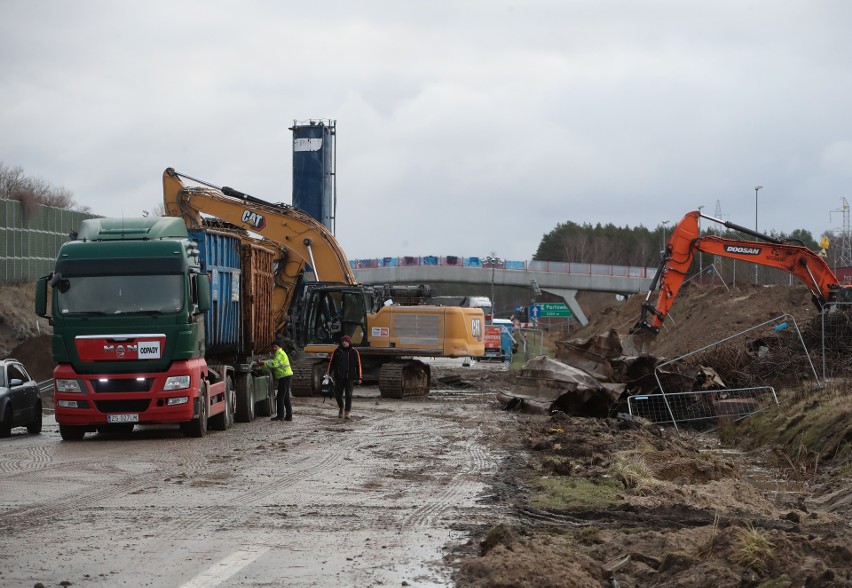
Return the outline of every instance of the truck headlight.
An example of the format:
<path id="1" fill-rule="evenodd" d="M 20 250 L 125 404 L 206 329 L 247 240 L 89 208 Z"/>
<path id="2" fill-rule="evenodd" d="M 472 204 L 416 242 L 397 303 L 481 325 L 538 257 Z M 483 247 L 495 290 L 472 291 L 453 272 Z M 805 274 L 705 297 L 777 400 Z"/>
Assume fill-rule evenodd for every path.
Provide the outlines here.
<path id="1" fill-rule="evenodd" d="M 66 408 L 88 408 L 88 402 L 84 400 L 79 401 L 73 400 L 59 400 L 58 403 L 59 407 Z"/>
<path id="2" fill-rule="evenodd" d="M 72 393 L 82 393 L 82 388 L 77 380 L 69 379 L 57 379 L 55 382 L 57 392 Z"/>
<path id="3" fill-rule="evenodd" d="M 188 403 L 190 397 L 184 396 L 179 397 L 167 398 L 167 406 L 181 405 Z"/>
<path id="4" fill-rule="evenodd" d="M 190 375 L 183 375 L 181 376 L 172 376 L 167 379 L 164 386 L 164 391 L 187 389 L 190 385 Z"/>

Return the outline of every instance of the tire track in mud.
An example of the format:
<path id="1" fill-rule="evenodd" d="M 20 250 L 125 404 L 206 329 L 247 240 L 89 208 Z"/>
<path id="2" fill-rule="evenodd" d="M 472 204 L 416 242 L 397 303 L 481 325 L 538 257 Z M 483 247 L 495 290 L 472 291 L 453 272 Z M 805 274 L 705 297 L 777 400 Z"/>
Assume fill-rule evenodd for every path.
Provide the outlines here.
<path id="1" fill-rule="evenodd" d="M 82 504 L 89 508 L 101 501 L 138 492 L 156 482 L 162 481 L 163 471 L 159 467 L 150 472 L 142 474 L 136 473 L 125 473 L 124 479 L 92 491 L 72 494 L 66 497 L 53 500 L 48 504 L 30 504 L 11 508 L 0 513 L 0 530 L 13 528 L 28 523 L 32 526 L 33 519 L 40 524 L 50 524 L 54 518 L 69 512 L 79 512 Z M 197 474 L 203 469 L 211 466 L 204 456 L 189 444 L 181 444 L 182 450 L 175 455 L 186 473 Z M 64 461 L 50 468 L 49 463 L 45 469 L 64 469 L 73 468 L 79 472 L 81 464 L 89 466 L 94 465 L 98 471 L 116 471 L 100 458 L 90 458 L 82 460 Z M 74 445 L 83 448 L 85 441 Z M 7 477 L 24 473 L 19 471 Z"/>
<path id="2" fill-rule="evenodd" d="M 45 444 L 47 443 L 26 448 L 26 456 L 21 456 L 19 451 L 10 451 L 0 457 L 0 478 L 10 477 L 19 474 L 42 470 L 49 468 L 54 463 L 55 444 Z M 6 455 L 13 455 L 12 459 L 7 459 Z M 60 467 L 65 464 L 59 464 L 55 467 Z"/>
<path id="3" fill-rule="evenodd" d="M 164 526 L 158 528 L 158 537 L 167 540 L 174 540 L 184 538 L 188 532 L 197 531 L 215 519 L 225 517 L 241 517 L 240 509 L 256 504 L 264 499 L 301 482 L 313 474 L 331 469 L 343 462 L 352 451 L 357 452 L 374 445 L 377 440 L 404 437 L 416 437 L 433 436 L 438 432 L 454 430 L 456 425 L 452 423 L 423 424 L 417 427 L 400 429 L 386 423 L 399 415 L 395 410 L 386 410 L 379 414 L 372 413 L 348 422 L 343 429 L 334 426 L 343 423 L 334 417 L 328 427 L 320 430 L 327 433 L 354 434 L 358 436 L 355 442 L 348 446 L 348 451 L 331 450 L 318 457 L 316 453 L 312 452 L 287 465 L 289 472 L 273 480 L 228 498 L 229 503 L 237 506 L 223 514 L 222 509 L 204 508 L 185 509 Z M 304 440 L 305 436 L 298 430 L 294 430 L 282 441 L 289 442 L 294 438 Z M 321 416 L 306 410 L 303 414 L 311 416 Z"/>
<path id="4" fill-rule="evenodd" d="M 467 462 L 461 469 L 457 469 L 448 479 L 445 486 L 438 492 L 430 496 L 421 496 L 426 501 L 406 517 L 402 523 L 402 528 L 432 526 L 440 519 L 443 518 L 451 511 L 458 508 L 458 504 L 463 502 L 466 494 L 469 490 L 467 483 L 471 476 L 486 474 L 496 468 L 496 460 L 489 455 L 483 448 L 481 442 L 481 430 L 478 434 L 467 438 L 462 452 L 467 456 Z"/>
<path id="5" fill-rule="evenodd" d="M 68 511 L 79 512 L 82 505 L 93 506 L 96 502 L 132 492 L 150 484 L 154 480 L 162 475 L 157 472 L 144 476 L 128 476 L 125 480 L 98 490 L 77 494 L 73 494 L 64 498 L 55 500 L 48 505 L 41 504 L 27 505 L 11 509 L 2 513 L 2 520 L 0 520 L 0 530 L 20 526 L 27 521 L 37 520 L 44 524 L 51 523 L 53 518 L 61 515 Z"/>
<path id="6" fill-rule="evenodd" d="M 342 451 L 329 451 L 318 460 L 314 453 L 303 456 L 298 462 L 288 463 L 287 467 L 294 470 L 270 482 L 262 484 L 252 489 L 229 498 L 229 502 L 238 506 L 225 514 L 239 515 L 239 509 L 248 506 L 255 504 L 279 491 L 297 484 L 313 473 L 325 470 L 336 465 L 346 457 Z M 185 533 L 200 529 L 211 520 L 223 516 L 223 510 L 205 507 L 202 512 L 194 512 L 198 509 L 186 509 L 186 518 L 179 516 L 169 522 L 165 528 L 159 529 L 158 537 L 162 539 L 180 539 Z"/>

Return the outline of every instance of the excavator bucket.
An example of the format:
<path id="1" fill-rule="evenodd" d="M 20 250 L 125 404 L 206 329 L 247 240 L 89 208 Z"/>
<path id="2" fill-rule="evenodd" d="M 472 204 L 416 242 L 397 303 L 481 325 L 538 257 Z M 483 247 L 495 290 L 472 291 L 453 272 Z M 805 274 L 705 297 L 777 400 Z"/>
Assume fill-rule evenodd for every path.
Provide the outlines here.
<path id="1" fill-rule="evenodd" d="M 647 330 L 639 330 L 626 336 L 622 341 L 623 355 L 632 356 L 648 355 L 652 344 L 656 336 L 654 332 Z"/>

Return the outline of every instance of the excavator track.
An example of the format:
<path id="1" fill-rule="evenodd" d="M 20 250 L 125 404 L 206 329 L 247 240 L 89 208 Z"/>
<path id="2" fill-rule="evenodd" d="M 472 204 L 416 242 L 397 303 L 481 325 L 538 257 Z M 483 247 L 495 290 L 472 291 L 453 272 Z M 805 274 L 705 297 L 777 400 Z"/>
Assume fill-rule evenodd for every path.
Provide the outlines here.
<path id="1" fill-rule="evenodd" d="M 428 396 L 431 379 L 431 371 L 429 366 L 417 360 L 408 360 L 406 361 L 394 361 L 383 364 L 380 369 L 379 378 L 379 390 L 382 398 L 402 398 Z"/>
<path id="2" fill-rule="evenodd" d="M 295 397 L 301 397 L 321 394 L 321 379 L 324 372 L 324 362 L 315 358 L 309 358 L 291 362 L 291 368 L 293 372 L 291 383 L 291 394 Z"/>

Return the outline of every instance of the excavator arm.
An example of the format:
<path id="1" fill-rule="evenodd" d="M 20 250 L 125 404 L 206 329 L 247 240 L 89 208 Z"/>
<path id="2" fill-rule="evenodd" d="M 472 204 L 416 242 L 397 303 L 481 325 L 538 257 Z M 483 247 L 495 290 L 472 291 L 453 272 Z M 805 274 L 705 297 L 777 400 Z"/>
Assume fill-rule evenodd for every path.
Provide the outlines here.
<path id="1" fill-rule="evenodd" d="M 640 320 L 631 330 L 631 334 L 648 334 L 653 336 L 658 333 L 674 302 L 697 251 L 782 269 L 797 277 L 811 292 L 817 305 L 821 307 L 827 302 L 836 300 L 840 285 L 837 279 L 822 257 L 802 245 L 787 243 L 738 225 L 701 214 L 696 210 L 685 215 L 675 228 L 668 243 L 663 260 L 654 278 L 642 308 Z M 699 233 L 699 218 L 704 218 L 763 240 L 757 241 L 731 239 L 710 235 L 701 237 Z M 649 301 L 657 287 L 659 291 L 655 304 Z"/>
<path id="2" fill-rule="evenodd" d="M 317 281 L 331 282 L 353 285 L 357 283 L 344 251 L 328 229 L 309 215 L 293 207 L 273 204 L 227 187 L 220 188 L 168 168 L 163 175 L 163 196 L 166 215 L 183 218 L 188 228 L 199 229 L 204 227 L 204 215 L 209 215 L 244 230 L 258 235 L 278 248 L 280 255 L 275 272 L 276 287 L 273 296 L 276 327 L 280 328 L 296 293 L 297 283 L 307 267 L 312 270 Z M 182 177 L 198 183 L 203 186 L 186 186 Z"/>

